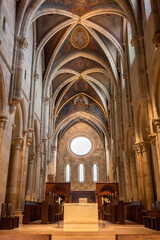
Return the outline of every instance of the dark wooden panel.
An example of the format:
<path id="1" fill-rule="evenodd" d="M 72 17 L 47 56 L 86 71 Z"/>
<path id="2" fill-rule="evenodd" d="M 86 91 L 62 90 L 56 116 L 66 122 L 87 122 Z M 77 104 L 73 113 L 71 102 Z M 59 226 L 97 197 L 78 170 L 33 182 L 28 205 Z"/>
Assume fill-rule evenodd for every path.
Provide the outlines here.
<path id="1" fill-rule="evenodd" d="M 116 240 L 158 240 L 160 239 L 160 235 L 156 235 L 144 234 L 120 234 L 116 235 Z"/>
<path id="2" fill-rule="evenodd" d="M 71 183 L 64 183 L 66 182 L 61 183 L 63 182 L 59 183 L 61 182 L 56 183 L 52 183 L 48 182 L 50 183 L 46 183 L 46 187 L 45 200 L 50 201 L 54 201 L 55 199 L 55 195 L 58 195 L 62 197 L 62 195 L 65 199 L 65 202 L 68 203 L 70 202 L 70 195 Z"/>
<path id="3" fill-rule="evenodd" d="M 52 239 L 51 235 L 47 234 L 22 234 L 24 235 L 20 234 L 19 235 L 17 234 L 13 235 L 12 233 L 12 235 L 8 234 L 9 235 L 5 234 L 1 234 L 0 236 L 0 240 L 50 240 Z"/>
<path id="4" fill-rule="evenodd" d="M 90 203 L 95 203 L 96 201 L 96 195 L 95 191 L 71 191 L 71 202 L 74 203 L 79 203 L 79 198 L 87 198 L 87 202 Z"/>

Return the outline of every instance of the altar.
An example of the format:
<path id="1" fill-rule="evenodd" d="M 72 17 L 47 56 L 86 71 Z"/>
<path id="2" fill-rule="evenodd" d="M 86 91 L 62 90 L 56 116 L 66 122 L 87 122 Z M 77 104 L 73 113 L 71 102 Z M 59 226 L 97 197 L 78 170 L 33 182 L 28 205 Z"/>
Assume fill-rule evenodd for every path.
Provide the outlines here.
<path id="1" fill-rule="evenodd" d="M 64 206 L 64 231 L 98 231 L 98 204 L 96 203 L 65 203 Z"/>

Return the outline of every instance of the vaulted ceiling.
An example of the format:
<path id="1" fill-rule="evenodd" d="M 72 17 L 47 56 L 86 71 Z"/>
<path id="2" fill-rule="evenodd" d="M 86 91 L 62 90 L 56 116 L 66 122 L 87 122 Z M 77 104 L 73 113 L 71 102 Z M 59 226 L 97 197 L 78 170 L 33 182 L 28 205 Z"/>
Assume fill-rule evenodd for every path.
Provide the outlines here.
<path id="1" fill-rule="evenodd" d="M 40 54 L 43 51 L 45 65 L 43 79 L 44 90 L 43 95 L 47 95 L 52 94 L 53 98 L 53 106 L 56 125 L 67 116 L 76 112 L 85 112 L 90 115 L 95 117 L 107 128 L 109 128 L 110 100 L 114 91 L 118 91 L 119 85 L 119 76 L 120 58 L 123 62 L 124 47 L 123 49 L 123 30 L 126 17 L 126 13 L 122 8 L 124 0 L 51 0 L 41 1 L 32 18 L 32 22 L 35 22 L 36 30 L 37 56 L 37 64 Z M 28 10 L 35 6 L 35 1 L 31 1 L 28 6 Z M 129 0 L 127 7 L 132 9 Z M 70 121 L 74 120 L 71 117 Z"/>

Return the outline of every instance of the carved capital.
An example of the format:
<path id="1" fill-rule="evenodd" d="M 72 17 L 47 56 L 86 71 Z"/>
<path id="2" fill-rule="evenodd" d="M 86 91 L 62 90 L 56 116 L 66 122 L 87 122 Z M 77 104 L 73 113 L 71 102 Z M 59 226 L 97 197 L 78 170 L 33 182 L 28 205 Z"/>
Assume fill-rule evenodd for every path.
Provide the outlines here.
<path id="1" fill-rule="evenodd" d="M 39 74 L 35 73 L 34 75 L 34 79 L 35 81 L 39 79 Z"/>
<path id="2" fill-rule="evenodd" d="M 148 142 L 140 142 L 135 144 L 137 152 L 137 153 L 141 153 L 142 154 L 144 152 L 148 152 L 150 149 L 150 143 Z"/>
<path id="3" fill-rule="evenodd" d="M 2 116 L 1 114 L 0 119 L 0 128 L 4 128 L 3 129 L 5 128 L 5 124 L 6 124 L 8 118 L 6 117 L 8 116 Z"/>
<path id="4" fill-rule="evenodd" d="M 40 149 L 41 145 L 39 144 L 37 144 L 36 147 L 36 153 L 39 153 L 40 151 Z"/>
<path id="5" fill-rule="evenodd" d="M 157 46 L 160 46 L 160 32 L 156 32 L 153 37 L 152 40 L 153 44 Z"/>
<path id="6" fill-rule="evenodd" d="M 114 101 L 116 102 L 120 101 L 121 97 L 121 95 L 118 95 L 114 97 Z"/>
<path id="7" fill-rule="evenodd" d="M 41 176 L 44 176 L 45 174 L 45 169 L 43 168 L 41 168 L 40 171 Z"/>
<path id="8" fill-rule="evenodd" d="M 23 138 L 21 137 L 13 137 L 11 143 L 13 148 L 19 150 L 21 150 L 23 141 Z"/>
<path id="9" fill-rule="evenodd" d="M 148 137 L 150 141 L 153 145 L 155 145 L 156 139 L 156 134 L 152 134 L 148 135 Z"/>
<path id="10" fill-rule="evenodd" d="M 57 150 L 57 147 L 52 145 L 51 146 L 51 151 L 54 152 Z"/>
<path id="11" fill-rule="evenodd" d="M 153 124 L 156 132 L 159 133 L 160 133 L 160 118 L 156 118 L 158 119 L 153 119 Z"/>
<path id="12" fill-rule="evenodd" d="M 136 43 L 141 41 L 145 38 L 141 35 L 136 35 L 138 36 L 133 36 L 130 42 L 130 43 L 132 47 L 135 46 Z"/>
<path id="13" fill-rule="evenodd" d="M 47 97 L 43 96 L 42 99 L 43 103 L 47 104 L 49 101 L 49 97 Z"/>
<path id="14" fill-rule="evenodd" d="M 35 153 L 31 153 L 33 154 L 29 154 L 28 164 L 29 163 L 30 164 L 34 164 L 35 158 Z"/>
<path id="15" fill-rule="evenodd" d="M 15 38 L 19 44 L 20 47 L 24 49 L 27 49 L 28 47 L 29 46 L 27 41 L 25 37 L 22 37 L 17 35 Z"/>

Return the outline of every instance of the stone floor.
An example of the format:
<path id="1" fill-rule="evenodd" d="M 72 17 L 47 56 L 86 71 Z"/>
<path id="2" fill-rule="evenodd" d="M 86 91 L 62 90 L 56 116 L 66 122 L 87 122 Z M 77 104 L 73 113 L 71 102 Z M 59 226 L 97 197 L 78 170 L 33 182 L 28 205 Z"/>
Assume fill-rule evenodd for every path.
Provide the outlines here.
<path id="1" fill-rule="evenodd" d="M 158 232 L 145 228 L 141 225 L 137 225 L 129 223 L 128 223 L 124 225 L 112 224 L 107 222 L 103 223 L 102 221 L 99 221 L 99 231 L 97 232 L 64 232 L 63 229 L 63 221 L 59 223 L 59 227 L 58 224 L 47 224 L 42 225 L 37 223 L 37 224 L 22 225 L 21 224 L 19 228 L 12 230 L 2 230 L 0 231 L 0 235 L 5 233 L 10 234 L 26 234 L 24 233 L 39 234 L 52 234 L 52 239 L 55 240 L 65 240 L 69 239 L 74 240 L 84 240 L 82 239 L 89 240 L 105 240 L 103 239 L 110 240 L 115 240 L 115 235 L 118 234 L 159 234 L 160 236 L 160 232 Z M 2 236 L 0 236 L 0 240 L 4 240 Z"/>

